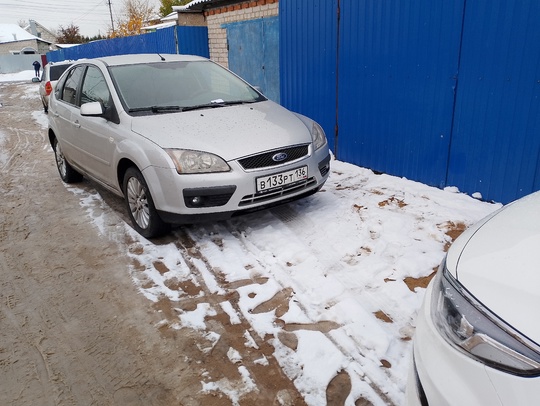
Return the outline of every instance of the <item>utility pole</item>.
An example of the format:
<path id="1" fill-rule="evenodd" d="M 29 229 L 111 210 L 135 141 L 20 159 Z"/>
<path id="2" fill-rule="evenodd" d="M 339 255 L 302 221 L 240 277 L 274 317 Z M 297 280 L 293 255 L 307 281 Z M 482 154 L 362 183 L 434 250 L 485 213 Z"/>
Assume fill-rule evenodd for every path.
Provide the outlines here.
<path id="1" fill-rule="evenodd" d="M 113 34 L 115 33 L 114 26 L 113 17 L 112 13 L 111 0 L 108 0 L 108 5 L 110 13 L 111 23 L 112 32 Z"/>

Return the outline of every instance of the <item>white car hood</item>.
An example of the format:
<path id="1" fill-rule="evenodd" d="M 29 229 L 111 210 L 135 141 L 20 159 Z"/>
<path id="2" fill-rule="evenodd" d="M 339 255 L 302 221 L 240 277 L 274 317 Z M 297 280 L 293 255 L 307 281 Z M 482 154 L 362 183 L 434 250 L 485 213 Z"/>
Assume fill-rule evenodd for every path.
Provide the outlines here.
<path id="1" fill-rule="evenodd" d="M 540 344 L 540 325 L 537 321 L 536 311 L 540 308 L 540 192 L 537 192 L 503 208 L 476 230 L 463 236 L 466 240 L 453 247 L 458 251 L 448 254 L 447 269 L 455 269 L 459 282 L 481 302 L 501 318 L 534 341 Z M 459 253 L 460 246 L 464 246 L 460 256 L 456 257 Z"/>
<path id="2" fill-rule="evenodd" d="M 132 117 L 132 131 L 141 135 L 151 140 L 163 148 L 181 148 L 215 153 L 227 161 L 260 152 L 291 145 L 308 143 L 312 141 L 310 130 L 297 115 L 270 101 L 258 103 L 203 109 L 184 112 L 160 114 Z"/>

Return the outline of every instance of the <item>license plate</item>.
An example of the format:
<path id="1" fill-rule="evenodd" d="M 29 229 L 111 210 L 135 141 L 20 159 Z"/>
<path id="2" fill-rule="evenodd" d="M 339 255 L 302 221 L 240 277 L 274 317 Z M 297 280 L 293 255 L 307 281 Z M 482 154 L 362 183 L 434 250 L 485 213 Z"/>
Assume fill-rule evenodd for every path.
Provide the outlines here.
<path id="1" fill-rule="evenodd" d="M 275 174 L 266 176 L 260 177 L 256 179 L 256 186 L 257 192 L 263 192 L 279 188 L 300 181 L 304 180 L 308 178 L 308 166 L 304 166 L 299 168 L 285 172 Z"/>

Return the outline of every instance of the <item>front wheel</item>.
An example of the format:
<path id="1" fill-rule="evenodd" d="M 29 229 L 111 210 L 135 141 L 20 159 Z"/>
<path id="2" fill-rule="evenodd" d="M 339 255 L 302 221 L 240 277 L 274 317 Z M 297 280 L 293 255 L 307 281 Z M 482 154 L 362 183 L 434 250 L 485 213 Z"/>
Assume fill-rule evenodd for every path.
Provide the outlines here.
<path id="1" fill-rule="evenodd" d="M 162 221 L 158 214 L 146 183 L 143 176 L 139 170 L 134 167 L 130 167 L 126 172 L 123 181 L 123 188 L 126 205 L 133 227 L 138 233 L 147 238 L 157 237 L 164 234 L 170 230 L 170 225 Z"/>
<path id="2" fill-rule="evenodd" d="M 57 168 L 62 180 L 66 183 L 74 183 L 82 181 L 82 175 L 72 168 L 72 167 L 66 159 L 62 152 L 60 145 L 55 137 L 53 142 L 53 146 Z"/>

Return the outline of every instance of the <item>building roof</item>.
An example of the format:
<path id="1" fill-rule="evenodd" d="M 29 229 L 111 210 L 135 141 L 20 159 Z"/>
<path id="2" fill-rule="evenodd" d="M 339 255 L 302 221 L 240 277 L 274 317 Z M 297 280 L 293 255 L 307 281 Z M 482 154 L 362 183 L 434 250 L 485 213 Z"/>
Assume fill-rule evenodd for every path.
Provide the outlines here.
<path id="1" fill-rule="evenodd" d="M 6 43 L 23 41 L 30 40 L 36 40 L 48 43 L 51 43 L 29 33 L 18 25 L 16 24 L 0 24 L 0 43 Z"/>
<path id="2" fill-rule="evenodd" d="M 173 6 L 172 9 L 179 12 L 199 12 L 213 6 L 217 6 L 228 5 L 238 3 L 246 0 L 194 0 L 189 3 L 183 6 Z"/>
<path id="3" fill-rule="evenodd" d="M 31 34 L 38 37 L 39 38 L 44 39 L 42 34 L 41 33 L 45 33 L 49 36 L 55 38 L 56 38 L 56 34 L 52 32 L 44 26 L 38 22 L 32 19 L 29 20 L 29 25 L 28 25 L 23 29 Z M 37 33 L 41 32 L 40 34 Z"/>
<path id="4" fill-rule="evenodd" d="M 158 24 L 150 25 L 141 27 L 141 30 L 146 31 L 156 30 L 159 29 L 171 27 L 176 25 L 176 22 L 174 21 L 168 21 Z"/>

